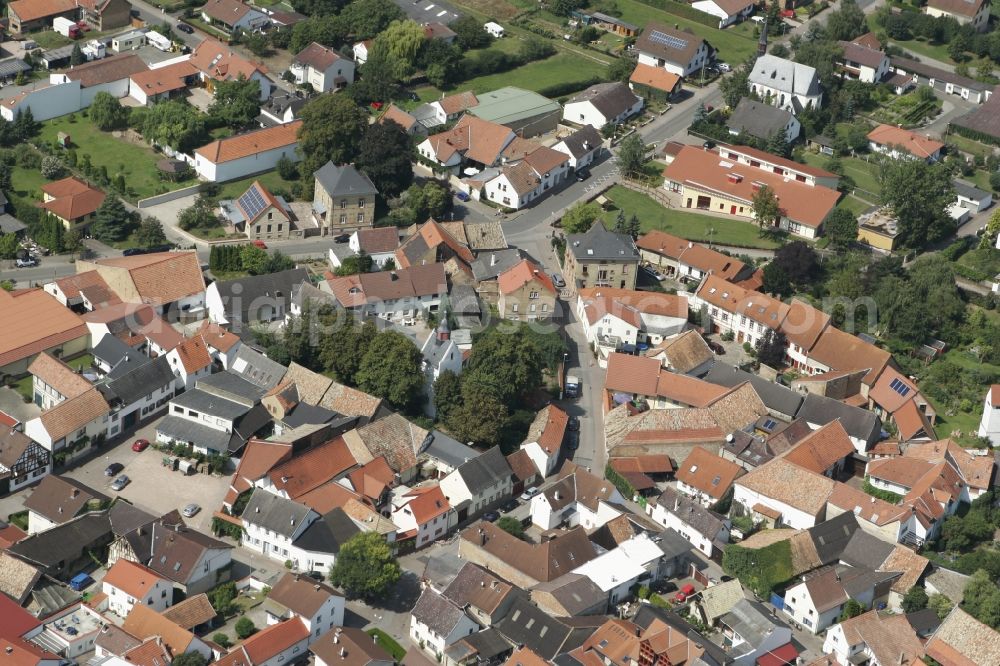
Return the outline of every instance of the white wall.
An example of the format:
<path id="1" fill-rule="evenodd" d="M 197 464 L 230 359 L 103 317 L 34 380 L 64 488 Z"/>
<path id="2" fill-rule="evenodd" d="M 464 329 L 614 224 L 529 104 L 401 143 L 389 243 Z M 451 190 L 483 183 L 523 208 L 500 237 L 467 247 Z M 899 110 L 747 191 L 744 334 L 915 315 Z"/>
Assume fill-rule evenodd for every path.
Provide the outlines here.
<path id="1" fill-rule="evenodd" d="M 214 182 L 223 182 L 239 179 L 252 174 L 267 171 L 275 168 L 282 157 L 286 157 L 293 162 L 300 161 L 296 143 L 290 145 L 251 155 L 246 157 L 217 164 L 210 161 L 200 154 L 195 154 L 195 169 L 201 178 Z"/>
<path id="2" fill-rule="evenodd" d="M 171 606 L 173 594 L 172 585 L 163 579 L 158 579 L 154 585 L 141 600 L 129 595 L 124 591 L 106 582 L 102 583 L 102 591 L 108 595 L 108 601 L 110 610 L 123 618 L 127 616 L 136 604 L 144 605 L 159 613 Z"/>
<path id="3" fill-rule="evenodd" d="M 679 518 L 675 513 L 660 505 L 656 505 L 650 511 L 650 515 L 653 520 L 667 528 L 672 528 L 708 557 L 712 556 L 714 549 L 713 541 L 717 539 L 726 544 L 729 540 L 728 520 L 724 522 L 724 526 L 718 535 L 704 535 Z"/>
<path id="4" fill-rule="evenodd" d="M 82 108 L 81 103 L 81 89 L 79 80 L 67 83 L 35 89 L 19 100 L 13 108 L 6 104 L 0 105 L 0 114 L 6 121 L 13 121 L 19 111 L 30 109 L 35 120 L 40 122 L 78 111 Z"/>
<path id="5" fill-rule="evenodd" d="M 818 521 L 815 517 L 775 499 L 766 496 L 751 490 L 741 485 L 738 480 L 734 486 L 734 494 L 733 501 L 741 504 L 748 510 L 752 510 L 752 507 L 759 503 L 780 513 L 782 525 L 796 529 L 807 529 L 816 525 Z"/>

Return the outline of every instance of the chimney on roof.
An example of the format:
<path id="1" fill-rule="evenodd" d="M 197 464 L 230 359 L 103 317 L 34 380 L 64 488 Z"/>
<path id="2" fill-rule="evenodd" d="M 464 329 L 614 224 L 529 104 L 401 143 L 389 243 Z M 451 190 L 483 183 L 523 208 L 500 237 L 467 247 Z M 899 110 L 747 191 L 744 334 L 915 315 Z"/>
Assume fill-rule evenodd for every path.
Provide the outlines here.
<path id="1" fill-rule="evenodd" d="M 346 658 L 347 653 L 346 648 L 342 647 L 341 646 L 340 652 L 340 656 L 342 659 Z"/>
<path id="2" fill-rule="evenodd" d="M 5 653 L 9 655 L 12 654 L 13 650 L 13 647 L 9 645 L 5 647 Z"/>

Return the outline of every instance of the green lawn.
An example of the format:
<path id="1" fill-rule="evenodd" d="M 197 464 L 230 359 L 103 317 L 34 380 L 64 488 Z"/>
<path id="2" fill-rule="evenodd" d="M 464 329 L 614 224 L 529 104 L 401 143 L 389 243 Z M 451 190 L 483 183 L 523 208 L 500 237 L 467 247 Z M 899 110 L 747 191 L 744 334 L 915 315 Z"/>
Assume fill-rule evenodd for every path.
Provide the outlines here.
<path id="1" fill-rule="evenodd" d="M 956 133 L 949 133 L 944 140 L 949 144 L 952 144 L 962 151 L 974 155 L 985 156 L 992 154 L 993 148 L 982 143 L 968 138 Z"/>
<path id="2" fill-rule="evenodd" d="M 194 180 L 177 183 L 161 180 L 160 173 L 156 168 L 156 162 L 164 157 L 148 147 L 136 145 L 107 132 L 97 130 L 89 120 L 77 114 L 74 119 L 71 114 L 42 123 L 40 140 L 51 145 L 55 143 L 58 132 L 65 132 L 70 135 L 73 149 L 77 152 L 78 160 L 87 154 L 95 168 L 105 166 L 110 177 L 123 172 L 127 174 L 127 186 L 136 193 L 129 199 L 144 198 L 190 184 Z"/>
<path id="3" fill-rule="evenodd" d="M 613 14 L 625 21 L 642 27 L 652 20 L 670 26 L 677 25 L 682 29 L 687 29 L 706 40 L 719 51 L 719 59 L 735 65 L 744 61 L 752 54 L 756 52 L 757 40 L 752 37 L 752 24 L 748 23 L 736 29 L 720 30 L 633 0 L 601 0 L 590 5 L 589 9 L 607 12 L 616 8 L 619 13 Z"/>
<path id="4" fill-rule="evenodd" d="M 22 206 L 31 207 L 42 201 L 41 187 L 48 181 L 35 169 L 30 170 L 22 167 L 14 167 L 11 175 L 12 189 L 6 193 L 16 211 Z"/>
<path id="5" fill-rule="evenodd" d="M 844 169 L 845 174 L 853 179 L 857 187 L 875 195 L 880 192 L 880 187 L 876 178 L 876 165 L 868 162 L 863 159 L 854 157 L 841 157 L 840 161 Z M 807 164 L 823 169 L 831 157 L 810 152 L 806 152 L 804 158 Z"/>
<path id="6" fill-rule="evenodd" d="M 401 662 L 406 653 L 404 648 L 383 630 L 374 627 L 366 632 L 375 639 L 376 643 L 390 654 L 396 662 Z"/>
<path id="7" fill-rule="evenodd" d="M 671 233 L 683 238 L 690 240 L 757 248 L 776 248 L 779 244 L 769 239 L 760 237 L 758 227 L 750 222 L 745 222 L 674 209 L 666 209 L 657 202 L 643 194 L 615 184 L 605 195 L 615 203 L 615 209 L 606 211 L 603 216 L 606 224 L 613 225 L 618 217 L 618 208 L 625 212 L 626 217 L 637 214 L 643 232 L 656 229 Z"/>
<path id="8" fill-rule="evenodd" d="M 292 183 L 283 179 L 275 170 L 266 173 L 227 183 L 221 186 L 217 199 L 235 199 L 244 193 L 257 179 L 269 190 L 274 194 L 276 190 L 290 202 Z"/>
<path id="9" fill-rule="evenodd" d="M 853 196 L 848 195 L 843 197 L 837 206 L 849 210 L 856 217 L 872 206 L 869 204 Z"/>
<path id="10" fill-rule="evenodd" d="M 476 93 L 491 91 L 506 86 L 513 86 L 536 91 L 558 84 L 569 82 L 581 82 L 581 90 L 587 81 L 595 77 L 603 77 L 607 69 L 606 65 L 587 58 L 580 57 L 569 53 L 561 52 L 544 60 L 533 62 L 505 72 L 481 76 L 459 84 L 456 89 L 471 90 Z M 417 93 L 424 97 L 427 93 L 426 89 Z M 437 99 L 440 95 L 439 91 L 429 99 Z"/>
<path id="11" fill-rule="evenodd" d="M 29 401 L 33 400 L 33 376 L 29 374 L 10 386 Z"/>
<path id="12" fill-rule="evenodd" d="M 74 359 L 65 361 L 67 365 L 75 371 L 88 369 L 93 366 L 94 360 L 93 355 L 88 353 Z"/>

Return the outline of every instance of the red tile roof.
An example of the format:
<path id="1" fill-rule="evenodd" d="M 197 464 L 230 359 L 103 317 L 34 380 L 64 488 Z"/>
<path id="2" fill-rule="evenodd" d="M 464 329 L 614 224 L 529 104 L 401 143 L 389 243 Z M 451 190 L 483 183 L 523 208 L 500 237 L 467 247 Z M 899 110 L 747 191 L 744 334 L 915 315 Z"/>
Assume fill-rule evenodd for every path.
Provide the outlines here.
<path id="1" fill-rule="evenodd" d="M 508 294 L 518 290 L 528 283 L 533 281 L 552 294 L 557 293 L 551 279 L 545 272 L 543 268 L 526 259 L 522 260 L 498 276 L 498 285 L 501 293 Z"/>
<path id="2" fill-rule="evenodd" d="M 404 494 L 402 498 L 409 498 L 405 504 L 410 510 L 418 525 L 423 525 L 429 523 L 439 516 L 451 510 L 451 506 L 438 485 L 417 487 Z"/>
<path id="3" fill-rule="evenodd" d="M 141 603 L 146 594 L 160 581 L 165 581 L 160 576 L 146 567 L 120 557 L 107 572 L 102 582 L 123 591 L 128 595 L 137 599 Z"/>
<path id="4" fill-rule="evenodd" d="M 68 177 L 42 186 L 42 191 L 52 199 L 40 203 L 39 207 L 49 211 L 62 219 L 70 222 L 94 213 L 98 209 L 105 199 L 105 194 L 99 190 L 91 187 L 83 181 L 75 177 Z"/>
<path id="5" fill-rule="evenodd" d="M 326 483 L 357 464 L 357 462 L 341 436 L 308 449 L 289 460 L 271 469 L 269 478 L 277 491 L 283 491 L 293 500 Z"/>
<path id="6" fill-rule="evenodd" d="M 0 368 L 88 334 L 86 326 L 76 314 L 61 305 L 54 297 L 39 288 L 11 293 L 0 289 L 0 309 L 3 313 L 4 325 L 0 327 Z"/>
<path id="7" fill-rule="evenodd" d="M 926 159 L 934 155 L 944 147 L 943 143 L 904 129 L 894 126 L 882 124 L 878 126 L 867 135 L 868 139 L 877 145 L 886 146 L 897 146 L 915 157 Z"/>
<path id="8" fill-rule="evenodd" d="M 263 629 L 246 640 L 242 645 L 252 664 L 259 665 L 277 656 L 285 650 L 289 649 L 299 642 L 307 640 L 310 635 L 309 630 L 298 616 L 292 618 Z"/>
<path id="9" fill-rule="evenodd" d="M 836 463 L 854 453 L 855 449 L 849 435 L 838 418 L 816 430 L 801 440 L 784 454 L 784 458 L 808 470 L 823 474 Z"/>
<path id="10" fill-rule="evenodd" d="M 704 448 L 698 446 L 693 448 L 684 461 L 678 467 L 675 476 L 678 480 L 718 500 L 729 490 L 735 480 L 745 472 L 739 465 L 713 454 Z"/>
<path id="11" fill-rule="evenodd" d="M 210 366 L 212 362 L 212 358 L 202 337 L 199 336 L 186 339 L 180 344 L 175 349 L 187 374 L 191 374 Z"/>
<path id="12" fill-rule="evenodd" d="M 630 77 L 630 82 L 635 84 L 647 86 L 654 89 L 670 93 L 674 92 L 677 88 L 681 81 L 681 77 L 668 71 L 664 68 L 638 63 Z"/>
<path id="13" fill-rule="evenodd" d="M 35 359 L 28 368 L 28 372 L 59 392 L 66 399 L 75 397 L 89 390 L 92 386 L 90 382 L 63 362 L 53 357 L 46 352 L 42 352 Z"/>
<path id="14" fill-rule="evenodd" d="M 178 251 L 154 253 L 127 257 L 100 259 L 87 263 L 87 268 L 94 264 L 105 275 L 114 270 L 127 272 L 132 287 L 142 303 L 155 304 L 167 304 L 205 291 L 205 284 L 197 254 L 193 251 Z M 124 300 L 129 301 L 131 294 L 121 295 Z"/>
<path id="15" fill-rule="evenodd" d="M 227 162 L 280 148 L 297 145 L 298 139 L 298 133 L 302 125 L 300 119 L 288 123 L 269 128 L 261 129 L 217 140 L 199 148 L 195 152 L 210 162 L 218 164 Z"/>

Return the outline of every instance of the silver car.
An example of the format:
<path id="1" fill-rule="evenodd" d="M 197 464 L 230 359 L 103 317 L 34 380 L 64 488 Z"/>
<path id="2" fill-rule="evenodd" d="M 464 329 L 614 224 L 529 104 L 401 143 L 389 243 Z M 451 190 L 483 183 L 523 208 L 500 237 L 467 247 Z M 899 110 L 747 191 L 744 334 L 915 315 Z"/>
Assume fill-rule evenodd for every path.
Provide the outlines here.
<path id="1" fill-rule="evenodd" d="M 195 503 L 191 503 L 182 508 L 182 515 L 189 518 L 195 516 L 202 509 L 199 505 Z"/>
<path id="2" fill-rule="evenodd" d="M 120 491 L 131 482 L 127 475 L 121 475 L 115 479 L 111 485 L 111 489 L 115 491 Z"/>

